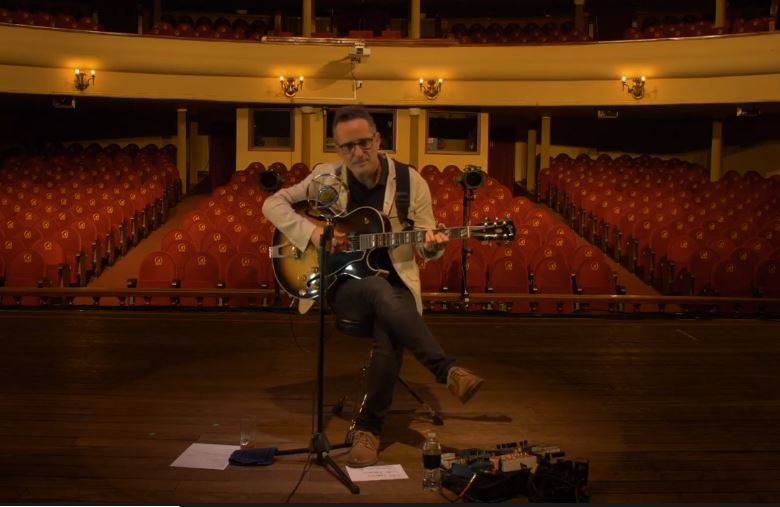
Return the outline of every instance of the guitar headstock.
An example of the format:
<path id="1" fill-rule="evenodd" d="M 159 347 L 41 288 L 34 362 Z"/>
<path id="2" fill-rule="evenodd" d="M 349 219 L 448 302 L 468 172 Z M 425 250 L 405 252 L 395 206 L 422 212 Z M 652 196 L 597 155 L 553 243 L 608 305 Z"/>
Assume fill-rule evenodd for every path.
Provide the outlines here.
<path id="1" fill-rule="evenodd" d="M 514 239 L 515 235 L 515 225 L 511 219 L 506 219 L 502 220 L 486 221 L 475 228 L 472 228 L 471 233 L 472 237 L 481 241 L 510 241 Z"/>

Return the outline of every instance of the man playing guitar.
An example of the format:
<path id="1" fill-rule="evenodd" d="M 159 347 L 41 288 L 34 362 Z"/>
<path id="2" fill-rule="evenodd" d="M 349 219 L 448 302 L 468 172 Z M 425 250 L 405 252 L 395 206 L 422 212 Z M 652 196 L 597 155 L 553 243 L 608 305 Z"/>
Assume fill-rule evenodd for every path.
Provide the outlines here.
<path id="1" fill-rule="evenodd" d="M 355 424 L 355 430 L 347 464 L 353 467 L 370 466 L 378 461 L 379 436 L 384 418 L 391 406 L 394 387 L 400 370 L 405 348 L 463 403 L 469 400 L 483 383 L 482 379 L 466 369 L 454 365 L 454 359 L 446 354 L 423 321 L 419 270 L 415 260 L 415 253 L 428 261 L 441 257 L 449 239 L 445 233 L 436 232 L 429 187 L 424 179 L 413 169 L 379 153 L 380 135 L 370 114 L 363 107 L 347 106 L 336 111 L 333 121 L 333 134 L 342 163 L 318 165 L 304 181 L 276 193 L 264 202 L 263 214 L 301 252 L 311 244 L 318 248 L 324 227 L 296 213 L 292 205 L 307 200 L 307 190 L 312 180 L 323 174 L 332 174 L 342 180 L 349 193 L 341 198 L 348 212 L 365 207 L 376 209 L 388 217 L 393 232 L 403 231 L 402 221 L 414 223 L 414 230 L 425 230 L 425 241 L 374 250 L 371 262 L 373 268 L 386 272 L 387 276 L 369 276 L 362 278 L 342 276 L 326 291 L 328 301 L 337 316 L 353 321 L 369 322 L 373 333 L 373 347 L 367 377 L 367 395 Z M 331 251 L 338 253 L 350 249 L 349 236 L 336 228 L 331 243 Z M 399 185 L 400 170 L 408 172 L 407 183 Z M 399 207 L 398 195 L 407 202 Z M 402 208 L 409 208 L 404 218 Z"/>

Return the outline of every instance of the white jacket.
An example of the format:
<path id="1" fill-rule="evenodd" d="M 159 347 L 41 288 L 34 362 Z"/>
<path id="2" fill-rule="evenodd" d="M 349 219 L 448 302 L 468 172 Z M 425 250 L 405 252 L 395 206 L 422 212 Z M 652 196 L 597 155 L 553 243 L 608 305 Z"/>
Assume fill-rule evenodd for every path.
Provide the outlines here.
<path id="1" fill-rule="evenodd" d="M 291 204 L 307 200 L 307 189 L 312 179 L 322 174 L 338 174 L 346 189 L 348 187 L 347 172 L 341 163 L 319 165 L 301 182 L 291 187 L 282 189 L 265 200 L 262 210 L 267 219 L 287 237 L 294 246 L 302 250 L 306 248 L 316 227 L 314 223 L 302 217 L 294 211 Z M 415 261 L 415 251 L 426 260 L 437 259 L 443 255 L 443 250 L 432 254 L 425 251 L 422 244 L 415 245 L 403 245 L 390 249 L 390 257 L 396 272 L 415 297 L 418 312 L 422 313 L 422 305 L 419 269 Z M 434 229 L 436 225 L 433 214 L 430 190 L 427 183 L 418 172 L 410 167 L 410 200 L 408 219 L 414 222 L 415 229 Z M 388 174 L 382 212 L 389 218 L 393 232 L 398 232 L 402 230 L 395 201 L 397 184 L 395 163 L 392 158 L 387 157 Z M 339 204 L 342 209 L 347 209 L 348 194 L 341 195 Z M 380 153 L 379 157 L 386 157 Z"/>

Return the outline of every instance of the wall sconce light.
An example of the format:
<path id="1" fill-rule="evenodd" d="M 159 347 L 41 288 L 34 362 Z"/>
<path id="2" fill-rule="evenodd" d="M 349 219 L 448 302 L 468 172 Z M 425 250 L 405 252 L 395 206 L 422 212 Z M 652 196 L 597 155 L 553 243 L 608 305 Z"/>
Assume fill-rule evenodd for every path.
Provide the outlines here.
<path id="1" fill-rule="evenodd" d="M 77 68 L 75 71 L 75 79 L 74 83 L 76 90 L 83 91 L 87 89 L 90 85 L 94 85 L 95 79 L 95 70 L 91 70 L 89 74 L 82 72 Z"/>
<path id="2" fill-rule="evenodd" d="M 646 80 L 645 76 L 630 78 L 624 76 L 621 78 L 623 89 L 625 90 L 635 99 L 640 99 L 644 97 L 645 93 L 645 84 Z"/>
<path id="3" fill-rule="evenodd" d="M 433 80 L 434 79 L 425 80 L 421 77 L 419 80 L 419 86 L 421 91 L 427 99 L 431 100 L 435 100 L 437 98 L 441 91 L 443 83 L 443 79 Z"/>
<path id="4" fill-rule="evenodd" d="M 298 78 L 290 77 L 280 76 L 280 84 L 283 91 L 286 97 L 291 98 L 295 96 L 303 87 L 304 81 L 304 76 L 299 76 Z"/>

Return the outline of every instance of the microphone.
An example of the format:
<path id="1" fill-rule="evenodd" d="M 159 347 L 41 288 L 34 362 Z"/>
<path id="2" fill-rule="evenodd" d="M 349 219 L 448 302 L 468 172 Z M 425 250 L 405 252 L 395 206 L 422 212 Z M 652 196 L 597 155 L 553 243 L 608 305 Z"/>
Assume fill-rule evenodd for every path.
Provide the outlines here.
<path id="1" fill-rule="evenodd" d="M 486 182 L 486 176 L 481 167 L 469 164 L 465 166 L 462 173 L 454 178 L 454 183 L 462 186 L 466 189 L 477 189 L 483 186 Z"/>
<path id="2" fill-rule="evenodd" d="M 274 192 L 282 186 L 283 182 L 283 178 L 277 171 L 272 169 L 269 169 L 259 174 L 258 179 L 258 183 L 262 190 L 269 192 Z"/>
<path id="3" fill-rule="evenodd" d="M 320 206 L 325 207 L 329 207 L 338 202 L 339 198 L 339 190 L 333 186 L 329 185 L 322 185 L 319 190 L 317 194 L 317 200 Z"/>
<path id="4" fill-rule="evenodd" d="M 338 209 L 340 197 L 346 193 L 345 185 L 336 175 L 325 173 L 317 176 L 311 180 L 307 188 L 307 199 L 311 207 L 321 213 L 326 212 L 330 215 L 339 215 L 343 210 Z"/>

